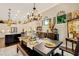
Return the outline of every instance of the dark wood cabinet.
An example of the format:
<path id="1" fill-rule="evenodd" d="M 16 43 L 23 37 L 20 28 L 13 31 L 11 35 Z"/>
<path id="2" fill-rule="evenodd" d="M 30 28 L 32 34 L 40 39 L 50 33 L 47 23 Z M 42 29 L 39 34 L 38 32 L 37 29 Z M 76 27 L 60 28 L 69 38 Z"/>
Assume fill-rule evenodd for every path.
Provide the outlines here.
<path id="1" fill-rule="evenodd" d="M 48 38 L 56 40 L 59 40 L 59 34 L 51 33 L 41 32 L 37 32 L 37 36 L 40 38 Z"/>
<path id="2" fill-rule="evenodd" d="M 21 34 L 8 34 L 10 35 L 5 35 L 5 43 L 6 45 L 11 43 L 18 42 L 19 42 L 19 38 L 17 38 L 21 36 Z"/>

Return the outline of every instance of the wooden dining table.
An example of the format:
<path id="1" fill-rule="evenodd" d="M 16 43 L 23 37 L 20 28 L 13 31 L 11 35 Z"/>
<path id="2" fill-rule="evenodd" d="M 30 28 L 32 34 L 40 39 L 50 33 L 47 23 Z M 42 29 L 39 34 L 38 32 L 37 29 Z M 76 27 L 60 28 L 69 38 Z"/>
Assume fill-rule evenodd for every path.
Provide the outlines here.
<path id="1" fill-rule="evenodd" d="M 59 48 L 59 46 L 63 43 L 61 41 L 53 40 L 51 40 L 51 42 L 55 43 L 56 46 L 54 47 L 49 48 L 48 46 L 47 48 L 43 42 L 35 46 L 34 49 L 35 51 L 44 56 L 47 56 L 54 55 L 55 50 L 58 48 Z"/>
<path id="2" fill-rule="evenodd" d="M 50 48 L 45 46 L 44 39 L 40 39 L 38 40 L 40 43 L 37 44 L 35 46 L 32 46 L 32 48 L 30 48 L 30 46 L 27 45 L 27 42 L 23 41 L 23 44 L 26 45 L 28 48 L 30 48 L 31 50 L 35 51 L 41 55 L 43 56 L 49 56 L 54 54 L 54 52 L 56 49 L 59 48 L 60 45 L 63 43 L 61 41 L 58 41 L 58 40 L 51 40 L 51 39 L 48 39 L 50 42 L 55 43 L 55 47 L 52 47 Z M 41 42 L 40 41 L 41 41 Z"/>

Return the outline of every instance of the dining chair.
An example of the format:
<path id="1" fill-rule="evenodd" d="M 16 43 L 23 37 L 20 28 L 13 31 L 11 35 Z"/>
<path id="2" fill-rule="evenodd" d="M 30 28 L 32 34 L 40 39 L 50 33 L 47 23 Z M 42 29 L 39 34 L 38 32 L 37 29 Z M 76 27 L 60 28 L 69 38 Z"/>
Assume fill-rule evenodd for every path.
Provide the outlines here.
<path id="1" fill-rule="evenodd" d="M 77 43 L 74 54 L 74 56 L 79 56 L 79 39 L 78 37 Z"/>
<path id="2" fill-rule="evenodd" d="M 58 48 L 62 51 L 61 55 L 63 56 L 64 55 L 64 51 L 69 53 L 75 56 L 78 56 L 79 54 L 79 38 L 77 38 L 77 41 L 74 41 L 66 38 L 66 40 L 68 40 L 68 41 L 72 43 L 72 48 L 67 47 L 67 41 L 66 42 L 66 47 L 62 46 L 61 46 Z M 73 46 L 73 45 L 75 43 L 76 45 L 75 50 Z"/>

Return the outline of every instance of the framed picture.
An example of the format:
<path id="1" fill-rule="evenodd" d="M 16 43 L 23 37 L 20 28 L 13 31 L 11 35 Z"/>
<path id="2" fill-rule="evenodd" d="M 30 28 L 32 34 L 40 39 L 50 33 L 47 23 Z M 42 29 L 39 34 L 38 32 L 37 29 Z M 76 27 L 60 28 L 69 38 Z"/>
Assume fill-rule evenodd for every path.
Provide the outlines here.
<path id="1" fill-rule="evenodd" d="M 44 27 L 45 26 L 48 26 L 49 24 L 49 20 L 51 20 L 47 17 L 45 17 L 42 23 Z"/>
<path id="2" fill-rule="evenodd" d="M 66 23 L 66 14 L 58 16 L 57 17 L 57 24 Z"/>

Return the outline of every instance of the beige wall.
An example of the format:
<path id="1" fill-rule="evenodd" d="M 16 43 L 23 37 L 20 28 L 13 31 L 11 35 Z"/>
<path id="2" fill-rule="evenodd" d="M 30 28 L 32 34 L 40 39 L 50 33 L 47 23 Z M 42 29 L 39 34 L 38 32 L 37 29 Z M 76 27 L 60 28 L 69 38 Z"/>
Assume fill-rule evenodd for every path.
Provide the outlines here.
<path id="1" fill-rule="evenodd" d="M 52 8 L 42 13 L 43 17 L 45 16 L 52 17 L 50 18 L 56 17 L 58 12 L 63 10 L 64 11 L 67 13 L 71 12 L 75 10 L 79 10 L 79 4 L 75 3 L 64 3 L 66 4 L 62 3 L 64 4 L 59 4 Z M 65 23 L 63 24 L 56 24 L 56 28 L 57 28 L 60 35 L 59 38 L 60 40 L 64 40 L 67 36 L 67 24 Z"/>
<path id="2" fill-rule="evenodd" d="M 79 3 L 61 3 L 63 4 L 59 4 L 49 9 L 44 12 L 41 13 L 43 17 L 44 16 L 55 17 L 59 11 L 63 10 L 67 13 L 68 13 L 75 10 L 79 9 Z"/>

